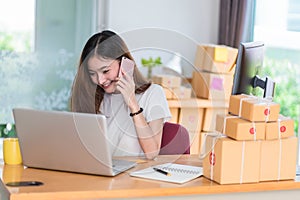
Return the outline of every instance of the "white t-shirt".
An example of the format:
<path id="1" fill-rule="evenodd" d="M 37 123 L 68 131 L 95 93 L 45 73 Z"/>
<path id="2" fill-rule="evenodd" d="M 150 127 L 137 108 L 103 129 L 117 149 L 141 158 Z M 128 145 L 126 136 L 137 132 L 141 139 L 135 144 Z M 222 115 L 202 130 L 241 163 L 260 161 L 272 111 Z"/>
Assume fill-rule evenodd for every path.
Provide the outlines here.
<path id="1" fill-rule="evenodd" d="M 100 108 L 100 113 L 106 116 L 107 118 L 108 139 L 110 143 L 111 151 L 113 156 L 138 156 L 145 155 L 139 143 L 132 117 L 130 117 L 130 110 L 126 104 L 123 98 L 122 94 L 105 94 L 102 102 Z M 144 93 L 140 94 L 136 94 L 136 98 L 140 107 L 144 109 L 142 113 L 144 115 L 147 122 L 162 118 L 164 122 L 168 120 L 171 116 L 165 94 L 161 86 L 156 84 L 152 84 Z"/>

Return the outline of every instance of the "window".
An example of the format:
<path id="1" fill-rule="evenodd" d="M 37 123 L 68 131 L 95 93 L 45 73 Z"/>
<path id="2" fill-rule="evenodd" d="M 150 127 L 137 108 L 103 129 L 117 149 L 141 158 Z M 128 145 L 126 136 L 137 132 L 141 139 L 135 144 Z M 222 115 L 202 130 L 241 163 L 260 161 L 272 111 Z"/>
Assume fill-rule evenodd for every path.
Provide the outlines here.
<path id="1" fill-rule="evenodd" d="M 254 30 L 254 40 L 264 41 L 265 45 L 265 52 L 264 67 L 261 74 L 265 76 L 267 75 L 276 81 L 275 95 L 274 100 L 281 104 L 281 114 L 292 117 L 295 121 L 295 132 L 297 131 L 298 127 L 300 99 L 298 97 L 300 93 L 300 62 L 299 58 L 300 52 L 300 1 L 296 0 L 279 0 L 275 1 L 271 0 L 266 0 L 262 1 L 256 1 L 256 20 Z"/>
<path id="2" fill-rule="evenodd" d="M 34 38 L 34 16 L 35 0 L 28 0 L 24 1 L 14 0 L 0 0 L 1 7 L 0 8 L 0 48 L 3 52 L 3 50 L 9 50 L 19 52 L 29 52 L 33 50 L 34 42 L 33 44 Z"/>
<path id="3" fill-rule="evenodd" d="M 0 97 L 0 123 L 13 123 L 12 107 L 27 107 L 45 110 L 68 110 L 68 105 L 71 87 L 75 74 L 80 51 L 87 38 L 93 33 L 97 18 L 95 15 L 96 5 L 97 1 L 51 0 L 28 0 L 24 1 L 16 0 L 0 0 L 0 77 L 1 81 L 0 88 L 1 93 Z"/>

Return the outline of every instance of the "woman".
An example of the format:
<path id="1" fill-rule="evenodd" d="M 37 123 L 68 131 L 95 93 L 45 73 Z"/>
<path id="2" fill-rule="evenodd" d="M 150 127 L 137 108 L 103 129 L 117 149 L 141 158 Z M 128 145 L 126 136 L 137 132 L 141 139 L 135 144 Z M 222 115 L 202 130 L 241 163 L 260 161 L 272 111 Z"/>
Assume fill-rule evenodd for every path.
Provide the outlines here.
<path id="1" fill-rule="evenodd" d="M 144 155 L 149 159 L 153 159 L 158 155 L 161 144 L 162 130 L 164 122 L 171 117 L 164 92 L 160 85 L 152 84 L 143 77 L 135 65 L 132 76 L 126 73 L 120 68 L 120 64 L 122 57 L 133 59 L 125 43 L 120 36 L 111 31 L 106 30 L 102 32 L 95 34 L 89 39 L 83 49 L 81 56 L 77 74 L 73 84 L 71 100 L 71 108 L 74 112 L 97 113 L 104 114 L 107 118 L 108 138 L 111 144 L 111 149 L 114 156 L 136 156 Z M 118 75 L 121 69 L 121 76 Z"/>

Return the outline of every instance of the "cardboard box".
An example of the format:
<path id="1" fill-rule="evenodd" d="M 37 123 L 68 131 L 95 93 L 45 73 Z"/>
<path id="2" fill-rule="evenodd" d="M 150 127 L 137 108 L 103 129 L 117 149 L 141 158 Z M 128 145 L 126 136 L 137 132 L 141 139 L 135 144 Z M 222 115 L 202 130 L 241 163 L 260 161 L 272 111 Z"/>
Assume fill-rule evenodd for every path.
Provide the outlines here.
<path id="1" fill-rule="evenodd" d="M 209 56 L 208 55 L 205 48 L 208 45 L 198 45 L 197 48 L 195 57 L 194 66 L 198 68 L 199 69 L 203 70 L 203 66 L 205 57 Z"/>
<path id="2" fill-rule="evenodd" d="M 280 115 L 278 121 L 274 122 L 270 122 L 266 123 L 266 130 L 265 139 L 268 140 L 280 139 L 287 138 L 293 136 L 294 136 L 294 120 L 288 117 L 287 117 Z"/>
<path id="3" fill-rule="evenodd" d="M 218 124 L 218 126 L 216 126 L 217 131 L 218 131 L 226 135 L 231 138 L 235 139 L 236 140 L 264 140 L 265 138 L 265 123 L 263 122 L 251 122 L 247 120 L 242 119 L 236 116 L 228 115 L 218 115 L 216 120 Z"/>
<path id="4" fill-rule="evenodd" d="M 173 99 L 173 92 L 171 88 L 169 88 L 163 87 L 163 89 L 165 93 L 166 99 L 171 100 L 169 99 Z"/>
<path id="5" fill-rule="evenodd" d="M 176 99 L 187 99 L 191 98 L 192 90 L 191 88 L 186 88 L 188 87 L 180 86 L 182 87 L 174 88 L 173 89 L 173 97 L 171 98 Z"/>
<path id="6" fill-rule="evenodd" d="M 206 155 L 203 161 L 203 170 L 204 176 L 218 183 L 223 184 L 250 183 L 254 183 L 259 181 L 260 163 L 260 153 L 261 141 L 238 141 L 225 137 L 218 138 L 218 136 L 212 136 L 208 135 L 205 144 L 207 149 L 211 149 L 210 153 Z"/>
<path id="7" fill-rule="evenodd" d="M 224 134 L 225 130 L 224 126 L 225 124 L 226 126 L 226 121 L 224 125 L 224 121 L 224 120 L 230 118 L 239 118 L 238 116 L 229 114 L 217 114 L 216 119 L 215 131 L 216 131 L 220 133 Z"/>
<path id="8" fill-rule="evenodd" d="M 238 49 L 230 47 L 223 45 L 198 45 L 197 50 L 195 58 L 195 66 L 205 71 L 217 73 L 234 73 L 236 60 L 237 59 Z"/>
<path id="9" fill-rule="evenodd" d="M 170 112 L 172 116 L 170 120 L 169 121 L 173 123 L 178 123 L 179 112 L 179 108 L 169 108 Z"/>
<path id="10" fill-rule="evenodd" d="M 181 77 L 176 76 L 172 75 L 155 75 L 152 77 L 152 81 L 155 83 L 167 88 L 173 88 L 180 87 L 181 83 Z"/>
<path id="11" fill-rule="evenodd" d="M 272 121 L 277 121 L 279 116 L 280 106 L 280 104 L 265 99 L 261 99 L 253 96 L 243 95 L 231 95 L 230 97 L 229 104 L 229 108 L 228 110 L 230 114 L 237 115 L 244 119 L 251 121 L 263 121 L 267 122 Z"/>
<path id="12" fill-rule="evenodd" d="M 228 108 L 205 108 L 203 121 L 202 130 L 203 131 L 210 132 L 215 131 L 217 115 L 226 115 L 228 112 Z"/>
<path id="13" fill-rule="evenodd" d="M 214 132 L 200 132 L 199 141 L 199 154 L 200 160 L 203 160 L 205 156 L 206 155 L 210 152 L 206 152 L 210 150 L 206 150 L 205 146 L 206 138 L 209 135 L 218 135 Z"/>
<path id="14" fill-rule="evenodd" d="M 203 108 L 192 107 L 190 108 L 181 108 L 180 110 L 178 123 L 183 125 L 189 132 L 200 132 L 202 125 L 203 116 L 204 110 Z"/>
<path id="15" fill-rule="evenodd" d="M 295 178 L 296 172 L 297 150 L 298 139 L 295 137 L 288 138 L 279 140 L 268 140 L 262 141 L 261 148 L 261 154 L 260 159 L 261 159 L 260 181 L 284 180 L 293 179 Z"/>
<path id="16" fill-rule="evenodd" d="M 232 88 L 233 80 L 233 75 L 223 74 L 218 74 L 206 72 L 199 72 L 193 71 L 192 87 L 197 97 L 206 99 L 221 100 L 228 100 L 230 97 Z"/>
<path id="17" fill-rule="evenodd" d="M 233 74 L 234 73 L 236 60 L 237 59 L 238 49 L 229 47 L 228 46 L 218 45 L 212 45 L 210 46 L 206 46 L 205 48 L 208 55 L 209 56 L 205 56 L 203 66 L 203 70 L 211 72 L 220 73 L 229 73 Z"/>
<path id="18" fill-rule="evenodd" d="M 200 138 L 200 133 L 198 132 L 189 132 L 190 142 L 190 154 L 199 154 Z"/>

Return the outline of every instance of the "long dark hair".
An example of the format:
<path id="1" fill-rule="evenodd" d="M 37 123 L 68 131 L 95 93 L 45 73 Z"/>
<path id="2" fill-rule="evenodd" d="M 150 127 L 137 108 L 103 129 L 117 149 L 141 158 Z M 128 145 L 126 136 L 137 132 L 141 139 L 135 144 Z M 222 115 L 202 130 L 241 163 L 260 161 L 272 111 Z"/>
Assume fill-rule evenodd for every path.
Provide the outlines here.
<path id="1" fill-rule="evenodd" d="M 89 38 L 82 51 L 80 59 L 77 73 L 73 83 L 71 98 L 71 110 L 75 112 L 99 113 L 99 109 L 105 92 L 101 87 L 97 85 L 92 82 L 88 72 L 88 66 L 87 64 L 90 57 L 97 56 L 106 59 L 112 59 L 120 61 L 123 56 L 124 56 L 132 60 L 134 60 L 122 38 L 115 33 L 108 30 L 106 30 L 95 34 Z M 147 79 L 145 79 L 139 71 L 135 64 L 134 70 L 133 77 L 135 84 L 135 93 L 139 94 L 143 92 L 148 89 L 151 84 Z"/>

